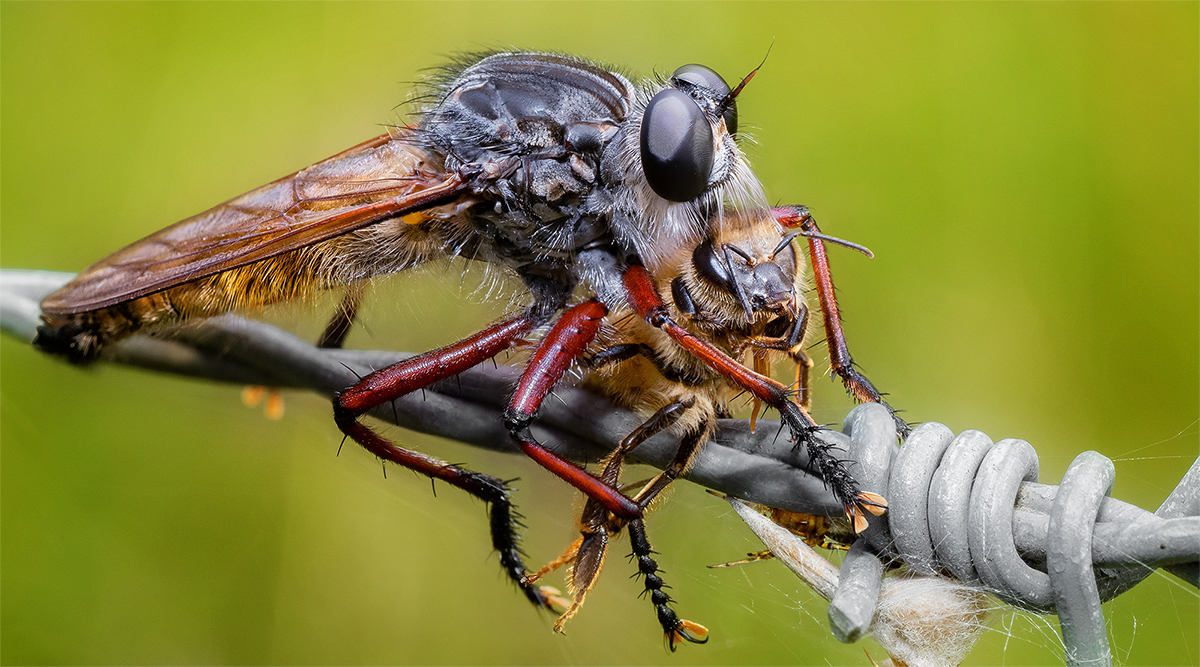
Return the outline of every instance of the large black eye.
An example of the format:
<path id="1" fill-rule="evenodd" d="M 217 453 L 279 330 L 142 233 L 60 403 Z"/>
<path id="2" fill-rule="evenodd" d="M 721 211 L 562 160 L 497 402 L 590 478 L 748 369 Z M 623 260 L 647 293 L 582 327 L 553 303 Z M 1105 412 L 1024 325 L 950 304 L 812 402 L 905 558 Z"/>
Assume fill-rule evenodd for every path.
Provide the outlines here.
<path id="1" fill-rule="evenodd" d="M 731 89 L 720 75 L 710 68 L 697 64 L 690 64 L 679 67 L 672 75 L 672 79 L 707 88 L 714 93 L 718 103 L 722 102 L 730 93 Z M 736 133 L 738 120 L 736 101 L 730 100 L 722 115 L 728 131 L 731 135 Z"/>
<path id="2" fill-rule="evenodd" d="M 728 293 L 737 295 L 737 290 L 733 278 L 729 273 L 729 268 L 722 257 L 718 256 L 711 240 L 706 240 L 693 251 L 693 264 L 698 273 L 711 282 L 725 288 Z"/>
<path id="3" fill-rule="evenodd" d="M 705 114 L 691 97 L 673 88 L 666 88 L 655 95 L 647 105 L 642 122 L 640 136 L 640 150 L 644 174 L 651 188 L 660 196 L 670 201 L 681 202 L 689 201 L 701 195 L 707 185 L 714 161 L 713 133 Z"/>

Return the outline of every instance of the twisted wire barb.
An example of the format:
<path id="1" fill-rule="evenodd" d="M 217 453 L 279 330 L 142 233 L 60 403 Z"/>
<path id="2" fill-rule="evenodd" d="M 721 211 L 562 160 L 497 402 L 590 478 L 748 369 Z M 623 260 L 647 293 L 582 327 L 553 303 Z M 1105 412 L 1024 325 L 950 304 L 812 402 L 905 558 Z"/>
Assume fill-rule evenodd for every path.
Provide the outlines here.
<path id="1" fill-rule="evenodd" d="M 822 431 L 821 438 L 845 451 L 863 490 L 877 492 L 890 500 L 887 521 L 874 520 L 846 554 L 828 613 L 836 638 L 853 642 L 865 634 L 874 619 L 882 575 L 890 562 L 902 562 L 918 574 L 946 574 L 994 593 L 1006 602 L 1035 612 L 1059 614 L 1069 664 L 1111 663 L 1100 603 L 1127 591 L 1159 567 L 1200 588 L 1200 458 L 1154 514 L 1107 496 L 1113 484 L 1113 463 L 1096 452 L 1084 452 L 1071 464 L 1060 486 L 1039 484 L 1036 452 L 1026 441 L 1008 439 L 995 443 L 977 430 L 955 435 L 941 423 L 922 423 L 899 448 L 892 418 L 881 405 L 862 405 L 849 413 L 841 432 Z M 129 339 L 115 346 L 103 361 L 225 382 L 308 389 L 331 396 L 365 374 L 412 355 L 397 352 L 320 349 L 272 326 L 234 316 L 223 316 Z M 807 472 L 807 455 L 776 435 L 777 424 L 764 419 L 754 434 L 746 420 L 721 420 L 719 429 L 686 478 L 736 498 L 792 511 L 838 517 L 842 509 L 820 480 Z M 406 428 L 490 449 L 516 452 L 500 419 L 507 397 L 520 374 L 516 368 L 483 366 L 372 411 L 372 416 Z M 557 443 L 555 452 L 577 462 L 597 461 L 644 418 L 580 389 L 564 386 L 542 407 L 535 430 L 540 441 Z M 0 330 L 30 342 L 38 324 L 40 299 L 70 279 L 72 274 L 0 269 Z M 672 461 L 676 443 L 664 432 L 637 448 L 635 461 L 662 468 Z"/>
<path id="2" fill-rule="evenodd" d="M 1068 665 L 1108 665 L 1111 661 L 1101 603 L 1127 591 L 1160 567 L 1195 587 L 1200 587 L 1200 461 L 1196 460 L 1166 501 L 1153 513 L 1109 497 L 1115 475 L 1112 462 L 1094 450 L 1076 456 L 1058 486 L 1038 483 L 1038 458 L 1031 444 L 1009 438 L 995 443 L 982 432 L 970 430 L 954 435 L 944 424 L 923 423 L 897 448 L 890 413 L 879 405 L 862 405 L 850 412 L 842 429 L 852 438 L 848 456 L 860 464 L 855 473 L 863 489 L 884 495 L 889 501 L 888 521 L 873 522 L 847 553 L 829 612 L 834 635 L 847 642 L 866 634 L 875 615 L 881 574 L 889 561 L 901 561 L 918 575 L 948 575 L 994 594 L 1009 604 L 1038 613 L 1058 613 Z"/>

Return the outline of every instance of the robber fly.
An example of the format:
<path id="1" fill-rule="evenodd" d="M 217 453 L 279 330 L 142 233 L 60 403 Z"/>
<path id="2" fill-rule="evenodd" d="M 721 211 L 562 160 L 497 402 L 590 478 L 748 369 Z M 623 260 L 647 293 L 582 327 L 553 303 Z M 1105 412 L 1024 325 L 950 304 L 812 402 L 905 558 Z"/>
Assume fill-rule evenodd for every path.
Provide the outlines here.
<path id="1" fill-rule="evenodd" d="M 795 241 L 806 234 L 805 229 L 789 229 L 780 223 L 802 227 L 812 221 L 806 207 L 728 211 L 721 226 L 711 228 L 709 236 L 699 243 L 677 249 L 652 276 L 658 292 L 671 295 L 666 308 L 687 332 L 744 364 L 750 357 L 757 372 L 768 373 L 776 361 L 788 360 L 797 367 L 796 401 L 806 413 L 812 408 L 808 374 L 814 363 L 804 350 L 810 323 L 803 258 Z M 618 486 L 624 461 L 643 441 L 667 429 L 681 442 L 672 461 L 662 472 L 636 490 L 632 500 L 647 509 L 670 484 L 690 468 L 703 446 L 716 431 L 718 417 L 730 417 L 729 402 L 743 390 L 648 322 L 623 309 L 610 314 L 613 330 L 605 336 L 603 347 L 586 361 L 591 370 L 584 385 L 627 408 L 650 416 L 600 463 L 599 479 Z M 588 498 L 579 519 L 580 535 L 558 558 L 525 580 L 532 582 L 567 564 L 570 600 L 557 600 L 565 609 L 554 627 L 559 631 L 578 610 L 599 576 L 611 538 L 628 526 L 638 572 L 660 619 L 666 618 L 670 647 L 683 640 L 695 641 L 708 633 L 703 626 L 687 620 L 677 620 L 650 548 L 642 516 L 629 521 L 609 511 L 598 502 Z M 880 515 L 887 503 L 877 494 L 861 493 L 849 512 L 856 533 L 866 528 L 865 512 Z M 861 246 L 810 232 L 810 240 L 833 241 L 872 254 Z M 853 377 L 842 371 L 842 378 L 853 391 Z"/>
<path id="2" fill-rule="evenodd" d="M 633 85 L 625 76 L 580 59 L 556 54 L 517 52 L 470 57 L 452 64 L 430 82 L 418 120 L 166 228 L 99 261 L 42 302 L 43 321 L 34 344 L 82 364 L 94 359 L 113 343 L 142 330 L 302 296 L 317 290 L 357 285 L 373 276 L 406 270 L 436 259 L 462 257 L 509 269 L 522 281 L 530 297 L 526 308 L 465 339 L 372 373 L 334 398 L 334 420 L 341 431 L 375 455 L 467 491 L 489 504 L 492 543 L 506 572 L 536 605 L 547 604 L 538 588 L 525 582 L 508 487 L 500 480 L 394 445 L 358 420 L 367 410 L 484 362 L 558 316 L 529 361 L 503 416 L 514 443 L 524 452 L 626 522 L 641 517 L 644 508 L 611 485 L 540 446 L 528 429 L 541 403 L 571 364 L 585 351 L 611 308 L 627 307 L 713 369 L 781 412 L 798 447 L 804 446 L 837 497 L 852 508 L 859 490 L 841 462 L 813 435 L 818 427 L 790 400 L 787 388 L 746 368 L 677 324 L 650 276 L 681 244 L 694 244 L 723 223 L 723 211 L 761 207 L 766 197 L 737 144 L 737 96 L 757 69 L 731 89 L 714 70 L 687 64 L 669 76 Z M 569 306 L 581 283 L 594 296 Z"/>

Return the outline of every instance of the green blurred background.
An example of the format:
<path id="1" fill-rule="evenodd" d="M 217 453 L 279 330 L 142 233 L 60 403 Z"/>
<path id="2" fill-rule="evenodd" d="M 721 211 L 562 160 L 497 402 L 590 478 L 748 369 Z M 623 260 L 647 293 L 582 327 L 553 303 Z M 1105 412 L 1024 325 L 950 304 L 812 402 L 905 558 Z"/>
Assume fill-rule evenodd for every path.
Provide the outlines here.
<path id="1" fill-rule="evenodd" d="M 619 64 L 640 77 L 701 61 L 733 80 L 755 66 L 775 38 L 768 63 L 738 101 L 751 157 L 772 201 L 809 204 L 827 231 L 871 246 L 875 261 L 837 250 L 833 259 L 855 357 L 908 417 L 1030 440 L 1041 454 L 1042 481 L 1056 483 L 1075 453 L 1094 448 L 1117 461 L 1116 498 L 1156 508 L 1198 454 L 1199 25 L 1197 3 L 911 4 L 455 4 L 54 4 L 0 3 L 0 266 L 75 271 L 138 237 L 382 132 L 379 124 L 397 121 L 414 79 L 452 53 L 494 47 L 559 50 Z M 484 507 L 459 493 L 431 497 L 428 482 L 401 473 L 382 480 L 377 463 L 356 447 L 334 456 L 339 439 L 325 399 L 292 392 L 280 423 L 239 404 L 238 389 L 110 367 L 78 371 L 7 338 L 0 345 L 0 662 L 18 663 L 865 664 L 885 657 L 876 645 L 840 646 L 827 632 L 824 605 L 775 563 L 718 571 L 703 568 L 758 548 L 726 506 L 695 488 L 680 488 L 649 523 L 680 612 L 712 629 L 711 642 L 670 655 L 624 558 L 618 557 L 563 637 L 504 581 L 487 547 Z M 450 341 L 498 315 L 498 305 L 471 299 L 457 268 L 389 279 L 375 291 L 350 346 L 424 350 Z M 1195 664 L 1200 658 L 1197 593 L 1161 574 L 1105 607 L 1118 663 Z M 572 536 L 573 494 L 527 460 L 394 431 L 403 443 L 519 482 L 531 563 L 549 560 Z M 1060 661 L 1056 620 L 1008 612 L 967 664 L 1042 664 Z M 822 381 L 816 398 L 818 421 L 838 421 L 849 405 L 837 385 Z M 324 314 L 302 311 L 269 316 L 312 337 Z"/>

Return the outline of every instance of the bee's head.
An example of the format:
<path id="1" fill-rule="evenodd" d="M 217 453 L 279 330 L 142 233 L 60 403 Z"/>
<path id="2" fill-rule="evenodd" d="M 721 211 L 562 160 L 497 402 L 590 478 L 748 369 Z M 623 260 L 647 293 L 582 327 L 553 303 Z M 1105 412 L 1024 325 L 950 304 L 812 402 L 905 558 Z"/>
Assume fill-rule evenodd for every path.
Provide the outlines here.
<path id="1" fill-rule="evenodd" d="M 765 311 L 778 312 L 795 300 L 796 257 L 791 243 L 793 236 L 776 238 L 774 247 L 756 244 L 743 246 L 733 242 L 718 242 L 710 239 L 697 246 L 692 256 L 693 265 L 698 276 L 715 288 L 738 300 L 740 305 L 750 314 Z"/>
<path id="2" fill-rule="evenodd" d="M 723 321 L 750 323 L 765 315 L 769 318 L 781 313 L 795 313 L 800 296 L 797 292 L 797 276 L 802 266 L 793 244 L 794 234 L 785 235 L 771 217 L 754 224 L 745 224 L 746 213 L 742 213 L 722 230 L 715 231 L 692 250 L 688 266 L 682 277 L 689 293 L 696 298 L 698 308 L 714 312 Z"/>

